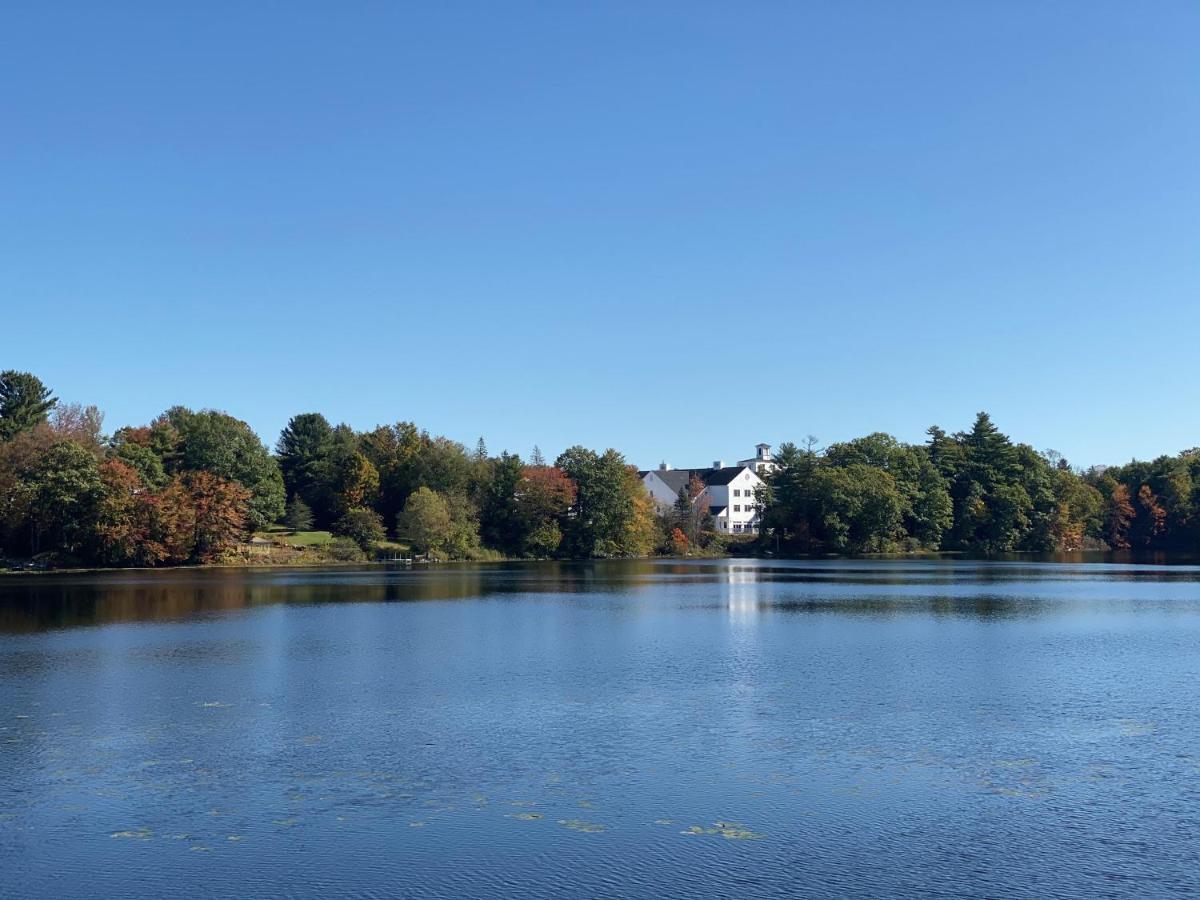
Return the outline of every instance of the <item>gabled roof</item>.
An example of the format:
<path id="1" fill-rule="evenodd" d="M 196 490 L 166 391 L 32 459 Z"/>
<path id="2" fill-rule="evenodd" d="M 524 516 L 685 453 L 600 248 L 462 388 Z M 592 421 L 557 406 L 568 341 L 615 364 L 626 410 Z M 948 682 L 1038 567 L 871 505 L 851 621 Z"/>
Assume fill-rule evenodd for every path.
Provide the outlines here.
<path id="1" fill-rule="evenodd" d="M 680 490 L 686 488 L 690 481 L 692 470 L 688 470 L 671 469 L 669 470 L 656 470 L 654 473 L 673 493 L 678 494 Z"/>
<path id="2" fill-rule="evenodd" d="M 706 486 L 720 486 L 727 485 L 743 471 L 749 467 L 740 466 L 728 466 L 716 469 L 688 469 L 646 470 L 639 473 L 640 477 L 644 478 L 651 473 L 655 475 L 675 494 L 687 487 L 693 475 L 697 476 Z"/>
<path id="3" fill-rule="evenodd" d="M 726 512 L 727 506 L 716 506 L 714 505 L 709 507 L 709 511 L 712 516 L 717 517 Z"/>
<path id="4" fill-rule="evenodd" d="M 718 469 L 713 469 L 703 470 L 698 473 L 707 486 L 712 486 L 727 485 L 747 467 L 743 466 L 728 466 Z"/>

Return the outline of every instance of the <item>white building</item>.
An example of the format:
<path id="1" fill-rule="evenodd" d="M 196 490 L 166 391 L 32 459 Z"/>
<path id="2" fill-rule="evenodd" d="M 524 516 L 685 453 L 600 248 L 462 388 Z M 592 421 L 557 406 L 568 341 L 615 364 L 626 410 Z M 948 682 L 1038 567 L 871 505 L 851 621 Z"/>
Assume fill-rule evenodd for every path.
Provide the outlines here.
<path id="1" fill-rule="evenodd" d="M 778 465 L 773 461 L 770 444 L 761 443 L 756 445 L 756 453 L 754 457 L 739 461 L 738 465 L 750 468 L 761 476 L 774 471 Z"/>
<path id="2" fill-rule="evenodd" d="M 703 491 L 696 502 L 708 504 L 717 533 L 734 534 L 757 534 L 759 520 L 756 491 L 765 485 L 753 467 L 740 463 L 735 466 L 725 466 L 719 459 L 709 469 L 673 469 L 664 462 L 658 469 L 639 472 L 642 482 L 656 503 L 663 508 L 674 506 L 681 489 L 686 489 L 694 475 L 703 485 Z M 768 445 L 759 445 L 766 448 L 767 456 L 765 462 L 770 463 Z"/>

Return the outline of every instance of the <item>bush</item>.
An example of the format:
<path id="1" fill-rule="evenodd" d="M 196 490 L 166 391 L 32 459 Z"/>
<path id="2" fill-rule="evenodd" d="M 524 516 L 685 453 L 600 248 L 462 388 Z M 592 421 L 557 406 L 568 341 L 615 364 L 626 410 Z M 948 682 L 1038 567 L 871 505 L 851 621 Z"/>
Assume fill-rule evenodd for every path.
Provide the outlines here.
<path id="1" fill-rule="evenodd" d="M 324 549 L 331 559 L 340 562 L 350 562 L 365 561 L 366 557 L 364 551 L 354 539 L 347 537 L 337 537 L 327 544 Z"/>
<path id="2" fill-rule="evenodd" d="M 350 510 L 336 523 L 334 530 L 340 535 L 351 539 L 364 551 L 368 550 L 373 544 L 383 540 L 385 536 L 385 531 L 382 518 L 379 514 L 368 508 L 359 507 Z"/>

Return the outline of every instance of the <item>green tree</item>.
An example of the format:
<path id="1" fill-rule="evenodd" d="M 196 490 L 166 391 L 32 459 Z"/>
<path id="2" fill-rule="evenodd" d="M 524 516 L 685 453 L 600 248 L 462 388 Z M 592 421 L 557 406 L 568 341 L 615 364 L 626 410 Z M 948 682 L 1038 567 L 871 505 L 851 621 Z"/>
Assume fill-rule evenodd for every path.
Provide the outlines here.
<path id="1" fill-rule="evenodd" d="M 445 496 L 446 505 L 450 515 L 450 529 L 440 549 L 452 558 L 459 559 L 470 559 L 475 557 L 480 549 L 480 539 L 478 513 L 473 503 L 464 493 L 455 492 Z"/>
<path id="2" fill-rule="evenodd" d="M 112 448 L 113 456 L 135 470 L 146 487 L 152 490 L 158 490 L 164 487 L 170 479 L 165 470 L 161 458 L 150 447 L 143 444 L 131 442 L 119 442 Z"/>
<path id="3" fill-rule="evenodd" d="M 634 499 L 638 496 L 629 478 L 629 468 L 621 454 L 611 448 L 602 454 L 576 445 L 563 452 L 555 463 L 576 484 L 576 500 L 572 512 L 563 523 L 563 547 L 568 555 L 577 558 L 610 557 L 628 555 L 627 529 L 635 515 Z"/>
<path id="4" fill-rule="evenodd" d="M 623 526 L 618 547 L 618 554 L 627 557 L 648 557 L 662 540 L 655 502 L 643 485 L 635 467 L 625 466 L 625 492 L 629 499 L 629 514 Z M 707 528 L 711 529 L 712 521 L 708 511 L 707 503 L 703 503 L 703 510 L 700 515 Z"/>
<path id="5" fill-rule="evenodd" d="M 775 457 L 776 469 L 766 477 L 766 487 L 758 501 L 762 509 L 760 517 L 762 539 L 767 542 L 775 538 L 780 547 L 786 547 L 802 553 L 810 552 L 817 548 L 812 526 L 817 510 L 816 478 L 820 460 L 815 447 L 817 439 L 810 437 L 803 448 L 791 442 L 784 442 Z"/>
<path id="6" fill-rule="evenodd" d="M 373 545 L 383 540 L 386 535 L 383 521 L 381 516 L 373 510 L 361 507 L 348 510 L 335 524 L 334 531 L 339 535 L 347 537 L 355 541 L 362 550 L 367 551 Z"/>
<path id="7" fill-rule="evenodd" d="M 324 524 L 328 524 L 333 514 L 329 488 L 330 472 L 330 458 L 334 449 L 334 429 L 321 413 L 304 413 L 292 417 L 281 433 L 276 445 L 276 455 L 287 495 L 300 498 L 311 509 L 319 511 Z"/>
<path id="8" fill-rule="evenodd" d="M 853 463 L 846 466 L 821 468 L 816 477 L 815 493 L 818 501 L 820 534 L 826 549 L 838 552 L 882 552 L 894 549 L 901 533 L 904 500 L 892 476 L 880 468 L 860 463 Z"/>
<path id="9" fill-rule="evenodd" d="M 970 432 L 966 433 L 962 439 L 966 457 L 966 467 L 972 480 L 983 485 L 986 490 L 1002 484 L 1011 484 L 1018 477 L 1018 458 L 1016 449 L 1010 439 L 999 431 L 986 412 L 979 412 Z"/>
<path id="10" fill-rule="evenodd" d="M 525 474 L 525 468 L 519 456 L 503 452 L 498 459 L 492 461 L 486 482 L 480 486 L 481 500 L 479 512 L 479 527 L 481 539 L 485 545 L 511 556 L 522 554 L 527 536 L 526 520 L 522 517 L 518 499 L 520 487 Z"/>
<path id="11" fill-rule="evenodd" d="M 1035 497 L 1041 502 L 1046 497 L 1042 491 L 1045 484 L 1036 469 L 1045 466 L 1045 462 L 1028 448 L 1019 449 L 999 431 L 986 413 L 980 412 L 970 431 L 956 436 L 961 459 L 949 489 L 954 503 L 954 523 L 946 541 L 949 548 L 989 553 L 1006 552 L 1028 546 L 1037 536 L 1029 533 L 1040 517 L 1045 525 L 1046 506 L 1035 507 Z"/>
<path id="12" fill-rule="evenodd" d="M 445 498 L 427 487 L 421 487 L 412 493 L 398 518 L 396 528 L 398 536 L 408 541 L 418 553 L 428 553 L 442 550 L 452 537 L 453 521 L 450 508 Z"/>
<path id="13" fill-rule="evenodd" d="M 183 407 L 174 407 L 164 415 L 163 422 L 175 436 L 175 443 L 166 452 L 165 464 L 168 472 L 205 471 L 224 479 L 237 482 L 249 491 L 248 524 L 251 529 L 259 530 L 280 519 L 284 513 L 285 493 L 279 464 L 246 423 L 224 413 L 211 410 L 195 412 Z"/>
<path id="14" fill-rule="evenodd" d="M 418 458 L 421 452 L 422 434 L 413 423 L 400 422 L 394 425 L 379 427 L 361 436 L 360 450 L 376 470 L 379 482 L 379 491 L 376 508 L 387 522 L 395 522 L 398 514 L 403 508 L 410 494 L 420 486 Z"/>
<path id="15" fill-rule="evenodd" d="M 11 370 L 0 372 L 0 440 L 7 440 L 46 421 L 49 413 L 54 407 L 57 401 L 40 379 L 30 373 Z"/>
<path id="16" fill-rule="evenodd" d="M 312 510 L 300 496 L 294 496 L 287 504 L 284 521 L 287 527 L 295 531 L 306 531 L 312 529 L 314 522 Z"/>
<path id="17" fill-rule="evenodd" d="M 96 458 L 88 449 L 72 442 L 61 442 L 51 447 L 39 461 L 22 488 L 28 510 L 32 551 L 55 550 L 77 557 L 86 555 L 93 542 L 100 503 L 103 497 L 104 488 Z"/>
<path id="18" fill-rule="evenodd" d="M 965 456 L 962 444 L 939 427 L 935 425 L 928 428 L 927 432 L 929 439 L 926 445 L 928 457 L 946 483 L 952 483 L 956 478 L 964 463 Z"/>
<path id="19" fill-rule="evenodd" d="M 926 448 L 907 445 L 884 433 L 875 433 L 865 437 L 828 447 L 823 461 L 831 466 L 868 465 L 886 472 L 891 475 L 902 498 L 902 513 L 905 536 L 903 543 L 925 548 L 938 548 L 943 533 L 951 526 L 953 507 L 943 479 L 932 461 Z"/>
<path id="20" fill-rule="evenodd" d="M 332 447 L 321 473 L 321 488 L 317 493 L 323 505 L 317 516 L 318 523 L 332 521 L 349 509 L 357 507 L 376 507 L 380 496 L 380 473 L 360 448 L 360 440 L 349 427 L 340 424 L 334 431 Z"/>

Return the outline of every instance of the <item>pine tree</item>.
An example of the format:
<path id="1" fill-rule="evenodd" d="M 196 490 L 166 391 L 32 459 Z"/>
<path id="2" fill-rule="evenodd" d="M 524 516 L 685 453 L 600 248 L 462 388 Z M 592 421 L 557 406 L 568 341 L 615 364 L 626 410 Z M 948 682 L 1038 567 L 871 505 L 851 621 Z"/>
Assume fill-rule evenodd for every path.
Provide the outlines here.
<path id="1" fill-rule="evenodd" d="M 29 373 L 8 370 L 0 373 L 0 440 L 6 440 L 45 421 L 50 411 L 57 403 L 50 390 L 35 376 Z"/>
<path id="2" fill-rule="evenodd" d="M 675 527 L 683 532 L 690 540 L 694 540 L 693 527 L 693 503 L 686 486 L 681 488 L 674 503 L 672 519 Z"/>
<path id="3" fill-rule="evenodd" d="M 981 482 L 987 490 L 1014 480 L 1017 467 L 1017 454 L 1009 438 L 998 430 L 986 412 L 980 412 L 964 441 L 969 461 L 972 478 Z"/>
<path id="4" fill-rule="evenodd" d="M 311 509 L 298 494 L 288 502 L 285 517 L 285 525 L 294 531 L 304 531 L 311 530 L 313 526 L 313 514 Z"/>

